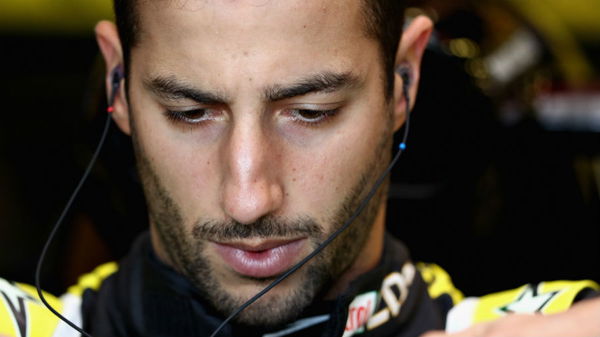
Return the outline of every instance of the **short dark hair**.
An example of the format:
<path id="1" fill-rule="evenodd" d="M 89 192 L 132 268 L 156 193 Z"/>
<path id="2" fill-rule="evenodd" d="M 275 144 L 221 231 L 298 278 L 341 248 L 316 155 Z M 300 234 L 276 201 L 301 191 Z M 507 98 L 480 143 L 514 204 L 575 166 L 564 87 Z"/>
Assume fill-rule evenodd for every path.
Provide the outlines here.
<path id="1" fill-rule="evenodd" d="M 405 0 L 360 0 L 363 12 L 365 29 L 368 36 L 373 38 L 379 42 L 380 48 L 385 74 L 385 89 L 386 97 L 391 97 L 393 89 L 395 59 L 399 44 L 399 40 L 404 23 L 404 18 Z M 139 35 L 139 17 L 136 13 L 137 0 L 114 0 L 114 7 L 116 22 L 123 49 L 124 57 L 124 65 L 127 76 L 129 72 L 128 65 L 130 62 L 131 48 L 135 46 L 138 41 Z"/>

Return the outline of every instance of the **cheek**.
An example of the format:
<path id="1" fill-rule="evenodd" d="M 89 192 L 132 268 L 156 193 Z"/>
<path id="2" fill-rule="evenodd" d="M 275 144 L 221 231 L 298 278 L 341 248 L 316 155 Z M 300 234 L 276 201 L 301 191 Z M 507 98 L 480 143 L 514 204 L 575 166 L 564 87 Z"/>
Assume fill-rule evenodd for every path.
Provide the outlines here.
<path id="1" fill-rule="evenodd" d="M 141 121 L 135 131 L 143 151 L 143 153 L 150 162 L 162 186 L 178 206 L 185 223 L 196 221 L 200 216 L 208 214 L 209 206 L 215 203 L 210 197 L 216 196 L 216 190 L 218 167 L 211 148 L 199 148 L 196 144 L 183 142 L 172 135 L 166 122 L 151 118 Z"/>
<path id="2" fill-rule="evenodd" d="M 381 137 L 375 134 L 370 135 L 362 133 L 364 137 L 345 136 L 340 135 L 336 141 L 331 143 L 326 147 L 322 147 L 307 154 L 295 156 L 295 164 L 288 170 L 292 171 L 289 192 L 289 202 L 297 213 L 306 214 L 314 217 L 324 225 L 329 226 L 327 221 L 336 214 L 340 206 L 351 193 L 366 172 L 367 168 L 371 166 L 373 160 L 381 160 L 374 157 L 375 150 Z"/>
<path id="3" fill-rule="evenodd" d="M 379 167 L 383 165 L 374 165 L 376 161 L 383 161 L 380 155 L 382 143 L 391 136 L 389 113 L 385 109 L 385 102 L 380 101 L 375 88 L 372 94 L 362 96 L 354 111 L 350 112 L 348 119 L 342 122 L 339 129 L 334 136 L 325 140 L 320 144 L 294 156 L 296 164 L 292 170 L 295 178 L 294 189 L 298 196 L 291 193 L 294 204 L 302 205 L 302 209 L 322 222 L 330 219 L 358 185 L 361 178 L 377 177 L 382 172 L 367 172 L 375 167 Z M 365 189 L 371 189 L 369 183 Z"/>

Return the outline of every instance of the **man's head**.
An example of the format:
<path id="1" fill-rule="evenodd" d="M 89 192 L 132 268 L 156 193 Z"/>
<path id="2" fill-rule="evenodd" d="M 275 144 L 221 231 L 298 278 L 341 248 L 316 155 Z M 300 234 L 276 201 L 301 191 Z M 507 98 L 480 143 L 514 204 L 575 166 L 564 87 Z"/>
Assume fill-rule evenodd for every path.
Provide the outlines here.
<path id="1" fill-rule="evenodd" d="M 404 34 L 403 43 L 390 54 L 385 52 L 376 22 L 396 5 L 396 1 L 312 0 L 197 0 L 181 1 L 147 0 L 130 4 L 131 11 L 118 13 L 118 19 L 129 18 L 129 24 L 120 22 L 123 47 L 115 26 L 105 21 L 97 26 L 98 40 L 109 69 L 127 61 L 127 95 L 123 91 L 115 103 L 114 119 L 123 131 L 132 135 L 139 169 L 149 208 L 153 245 L 159 257 L 189 279 L 218 311 L 228 314 L 309 252 L 346 221 L 389 161 L 392 133 L 402 125 L 406 113 L 400 78 L 392 71 L 397 65 L 407 65 L 414 69 L 413 83 L 418 82 L 417 70 L 432 24 L 425 18 L 416 19 Z M 350 229 L 315 259 L 241 314 L 239 321 L 254 325 L 277 325 L 296 317 L 315 297 L 337 295 L 351 279 L 375 266 L 381 254 L 385 211 L 384 187 Z M 396 27 L 396 42 L 400 41 L 400 29 Z"/>

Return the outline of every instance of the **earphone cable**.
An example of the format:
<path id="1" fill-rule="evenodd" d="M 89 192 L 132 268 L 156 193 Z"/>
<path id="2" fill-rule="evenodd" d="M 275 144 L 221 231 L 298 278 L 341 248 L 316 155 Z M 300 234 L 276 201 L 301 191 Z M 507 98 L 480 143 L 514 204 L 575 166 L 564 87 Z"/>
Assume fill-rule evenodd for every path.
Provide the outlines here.
<path id="1" fill-rule="evenodd" d="M 112 117 L 109 113 L 107 117 L 102 135 L 94 153 L 85 171 L 64 208 L 60 216 L 54 226 L 44 246 L 36 267 L 35 278 L 37 292 L 40 299 L 45 306 L 55 315 L 67 324 L 85 336 L 92 337 L 92 336 L 62 315 L 49 304 L 45 298 L 41 289 L 41 282 L 40 277 L 43 264 L 48 250 L 54 238 L 70 209 L 80 190 L 87 179 L 100 153 L 109 131 Z"/>
<path id="2" fill-rule="evenodd" d="M 364 209 L 377 192 L 379 188 L 393 168 L 406 148 L 406 143 L 410 126 L 410 99 L 408 95 L 408 85 L 403 86 L 403 93 L 406 103 L 406 115 L 407 115 L 402 141 L 396 154 L 390 164 L 387 168 L 376 181 L 370 191 L 357 208 L 350 218 L 339 228 L 334 232 L 308 255 L 271 283 L 239 307 L 224 320 L 214 331 L 210 337 L 216 337 L 221 330 L 233 319 L 249 306 L 255 302 L 260 298 L 303 266 L 318 254 L 351 225 Z"/>
<path id="3" fill-rule="evenodd" d="M 367 195 L 362 201 L 349 219 L 308 255 L 282 275 L 246 302 L 237 309 L 224 320 L 210 336 L 215 337 L 225 326 L 241 312 L 299 269 L 323 250 L 335 239 L 349 227 L 362 212 L 367 205 L 375 195 L 395 165 L 406 148 L 406 143 L 410 126 L 410 99 L 408 95 L 408 85 L 403 85 L 403 93 L 406 103 L 406 113 L 407 117 L 405 122 L 402 142 L 400 143 L 398 151 L 387 168 L 376 181 Z M 37 265 L 35 275 L 36 289 L 39 297 L 43 304 L 55 315 L 71 327 L 86 337 L 93 337 L 62 315 L 49 304 L 45 298 L 41 289 L 41 284 L 40 277 L 42 268 L 48 249 L 78 194 L 92 170 L 103 147 L 109 131 L 112 117 L 108 114 L 102 135 L 94 153 L 85 171 L 54 226 L 44 246 Z M 108 111 L 112 112 L 115 95 L 119 87 L 118 82 L 113 82 L 113 94 L 109 101 L 109 107 Z"/>

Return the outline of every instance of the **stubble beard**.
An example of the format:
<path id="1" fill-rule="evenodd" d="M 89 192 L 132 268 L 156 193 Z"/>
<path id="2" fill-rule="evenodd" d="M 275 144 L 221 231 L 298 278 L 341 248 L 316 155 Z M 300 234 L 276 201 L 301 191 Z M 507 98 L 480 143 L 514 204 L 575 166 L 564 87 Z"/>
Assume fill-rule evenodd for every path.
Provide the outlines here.
<path id="1" fill-rule="evenodd" d="M 314 249 L 332 233 L 343 225 L 352 215 L 371 188 L 375 180 L 382 172 L 390 157 L 391 136 L 389 132 L 383 132 L 383 137 L 375 149 L 373 157 L 364 162 L 370 163 L 328 221 L 332 226 L 331 232 L 325 233 L 322 226 L 309 216 L 300 216 L 292 220 L 268 215 L 251 224 L 241 224 L 236 222 L 198 221 L 190 227 L 185 224 L 179 207 L 164 186 L 159 176 L 138 142 L 134 128 L 131 129 L 138 171 L 141 178 L 149 210 L 149 217 L 174 268 L 195 286 L 204 299 L 224 316 L 228 316 L 249 299 L 233 293 L 223 287 L 204 251 L 209 239 L 219 241 L 246 238 L 257 238 L 307 236 Z M 384 197 L 387 193 L 388 181 L 387 179 L 364 210 L 348 228 L 326 248 L 292 276 L 297 280 L 285 293 L 267 294 L 239 314 L 234 321 L 238 323 L 252 326 L 269 327 L 280 326 L 297 318 L 308 305 L 326 292 L 353 263 L 363 250 Z M 260 290 L 272 280 L 255 280 Z"/>

